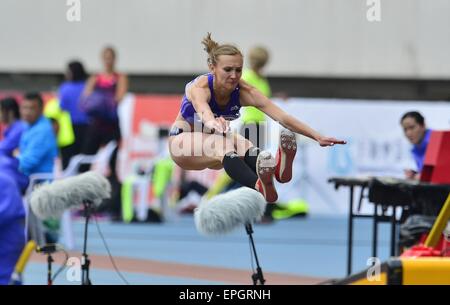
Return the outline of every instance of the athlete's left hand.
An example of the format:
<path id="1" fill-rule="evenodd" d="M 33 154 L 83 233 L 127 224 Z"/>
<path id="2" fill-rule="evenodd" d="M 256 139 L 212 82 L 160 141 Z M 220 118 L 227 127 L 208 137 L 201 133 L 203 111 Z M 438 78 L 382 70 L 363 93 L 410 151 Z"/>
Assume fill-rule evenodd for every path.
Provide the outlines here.
<path id="1" fill-rule="evenodd" d="M 226 120 L 221 116 L 217 118 L 217 119 L 222 126 L 223 133 L 225 134 L 229 132 L 230 130 L 230 122 Z"/>
<path id="2" fill-rule="evenodd" d="M 319 142 L 320 146 L 324 147 L 329 146 L 333 146 L 336 144 L 346 144 L 347 142 L 342 140 L 338 140 L 334 138 L 330 137 L 326 137 L 322 136 L 317 140 Z"/>

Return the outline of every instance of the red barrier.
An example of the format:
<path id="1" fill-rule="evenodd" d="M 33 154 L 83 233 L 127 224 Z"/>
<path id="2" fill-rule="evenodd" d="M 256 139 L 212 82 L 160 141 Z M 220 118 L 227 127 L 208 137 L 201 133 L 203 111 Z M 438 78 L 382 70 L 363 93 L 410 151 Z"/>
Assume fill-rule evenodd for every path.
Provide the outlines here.
<path id="1" fill-rule="evenodd" d="M 132 129 L 133 134 L 138 133 L 139 125 L 142 120 L 147 120 L 158 125 L 170 126 L 175 119 L 180 109 L 181 101 L 182 96 L 174 95 L 135 95 L 135 102 L 132 121 L 133 126 Z"/>
<path id="2" fill-rule="evenodd" d="M 439 183 L 445 184 L 448 183 L 450 184 L 450 131 L 432 131 L 430 139 L 425 156 L 423 169 L 422 170 L 420 180 L 424 182 Z"/>

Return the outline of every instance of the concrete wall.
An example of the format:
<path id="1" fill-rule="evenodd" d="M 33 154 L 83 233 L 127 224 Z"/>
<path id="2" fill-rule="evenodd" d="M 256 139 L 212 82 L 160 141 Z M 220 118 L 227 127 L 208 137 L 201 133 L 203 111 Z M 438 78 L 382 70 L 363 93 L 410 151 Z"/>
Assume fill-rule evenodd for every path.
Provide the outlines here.
<path id="1" fill-rule="evenodd" d="M 67 22 L 68 0 L 1 0 L 0 5 L 0 72 L 61 72 L 68 60 L 75 57 L 84 61 L 91 72 L 100 68 L 99 51 L 106 42 L 115 45 L 119 51 L 119 68 L 123 71 L 136 74 L 185 74 L 203 72 L 206 68 L 206 56 L 199 42 L 208 30 L 220 42 L 234 42 L 245 52 L 253 44 L 262 44 L 270 47 L 273 57 L 267 72 L 275 76 L 379 77 L 396 78 L 450 78 L 450 17 L 450 0 L 381 0 L 381 22 L 370 22 L 365 18 L 369 7 L 365 0 L 229 0 L 225 1 L 203 0 L 81 0 L 81 22 Z"/>

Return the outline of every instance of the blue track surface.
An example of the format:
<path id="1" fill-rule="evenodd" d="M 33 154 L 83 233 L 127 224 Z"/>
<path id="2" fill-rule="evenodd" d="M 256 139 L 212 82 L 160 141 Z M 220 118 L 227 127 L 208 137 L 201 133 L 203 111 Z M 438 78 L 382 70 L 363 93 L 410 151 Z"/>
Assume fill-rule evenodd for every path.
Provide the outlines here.
<path id="1" fill-rule="evenodd" d="M 192 216 L 184 216 L 175 221 L 158 224 L 124 224 L 105 222 L 98 222 L 113 256 L 143 259 L 156 261 L 238 269 L 251 271 L 251 259 L 248 238 L 244 228 L 225 236 L 212 238 L 199 235 L 196 231 Z M 254 225 L 254 237 L 261 266 L 264 272 L 275 272 L 301 276 L 310 276 L 324 278 L 340 278 L 345 276 L 347 248 L 347 219 L 316 216 L 284 220 L 265 225 L 260 224 Z M 354 248 L 353 271 L 366 269 L 367 260 L 371 255 L 372 221 L 364 219 L 354 221 Z M 194 278 L 165 276 L 127 272 L 122 272 L 125 278 L 132 284 L 221 284 L 221 282 L 196 279 Z M 46 276 L 46 264 L 32 261 L 28 265 L 24 276 L 26 284 L 45 284 Z M 111 270 L 97 269 L 93 263 L 91 271 L 91 278 L 94 284 L 124 284 L 111 265 Z M 89 228 L 88 255 L 108 255 L 94 223 Z M 383 223 L 379 229 L 379 258 L 384 261 L 388 258 L 389 248 L 389 226 Z M 77 221 L 74 225 L 77 246 L 76 250 L 81 252 L 83 229 L 83 222 Z M 66 280 L 64 272 L 57 279 L 56 284 L 72 284 Z"/>

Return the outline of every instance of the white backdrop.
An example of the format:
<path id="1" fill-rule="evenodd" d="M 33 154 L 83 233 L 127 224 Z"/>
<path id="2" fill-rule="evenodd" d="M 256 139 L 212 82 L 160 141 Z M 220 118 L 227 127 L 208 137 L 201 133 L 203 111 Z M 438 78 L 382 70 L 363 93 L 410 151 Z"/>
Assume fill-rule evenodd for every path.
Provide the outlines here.
<path id="1" fill-rule="evenodd" d="M 75 57 L 82 60 L 90 72 L 100 69 L 99 51 L 106 44 L 112 44 L 118 48 L 118 70 L 129 73 L 162 74 L 199 73 L 206 69 L 206 56 L 199 41 L 209 30 L 219 42 L 234 42 L 245 52 L 254 44 L 263 44 L 270 49 L 272 56 L 267 72 L 271 75 L 377 77 L 434 78 L 450 78 L 450 17 L 450 0 L 381 0 L 381 22 L 369 22 L 366 17 L 369 7 L 366 0 L 117 0 L 80 0 L 80 22 L 69 22 L 66 17 L 69 7 L 66 0 L 0 0 L 0 40 L 2 44 L 0 60 L 0 71 L 63 72 L 67 61 Z"/>
<path id="2" fill-rule="evenodd" d="M 342 214 L 348 212 L 348 188 L 340 188 L 336 191 L 332 184 L 327 183 L 328 178 L 332 176 L 353 175 L 387 175 L 403 178 L 403 169 L 414 165 L 409 152 L 410 146 L 403 134 L 399 121 L 402 115 L 407 111 L 416 110 L 420 111 L 425 117 L 429 127 L 433 129 L 450 129 L 450 103 L 441 102 L 431 103 L 416 101 L 405 102 L 381 101 L 314 99 L 295 98 L 284 102 L 275 100 L 283 109 L 325 135 L 331 136 L 346 140 L 349 144 L 325 148 L 320 147 L 317 143 L 302 136 L 299 137 L 299 149 L 296 157 L 293 180 L 287 184 L 277 184 L 277 189 L 280 196 L 280 202 L 295 198 L 303 198 L 309 203 L 311 212 L 317 214 Z M 270 134 L 268 148 L 273 153 L 277 152 L 279 125 L 270 120 L 268 128 Z M 371 211 L 371 206 L 366 204 L 362 206 L 365 212 Z"/>

